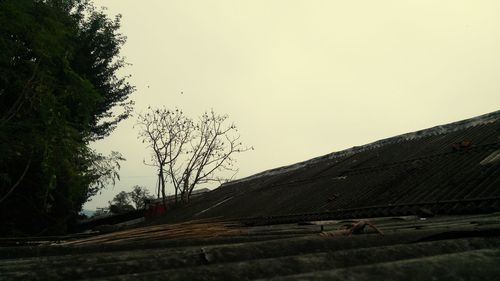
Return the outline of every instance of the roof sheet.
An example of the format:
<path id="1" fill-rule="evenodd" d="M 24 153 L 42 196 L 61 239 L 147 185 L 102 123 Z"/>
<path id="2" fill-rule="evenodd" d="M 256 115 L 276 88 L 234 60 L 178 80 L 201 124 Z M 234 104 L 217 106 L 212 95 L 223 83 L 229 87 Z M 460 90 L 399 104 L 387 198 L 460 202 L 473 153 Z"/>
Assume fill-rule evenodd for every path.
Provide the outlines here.
<path id="1" fill-rule="evenodd" d="M 299 221 L 301 216 L 314 214 L 321 218 L 361 217 L 417 214 L 422 210 L 437 214 L 492 211 L 500 209 L 500 111 L 489 114 L 483 123 L 476 118 L 403 135 L 339 153 L 335 153 L 286 167 L 264 172 L 248 178 L 224 185 L 192 201 L 187 207 L 170 212 L 166 219 L 179 221 L 193 219 L 220 217 L 231 219 L 266 218 L 273 218 L 275 222 L 296 216 Z"/>
<path id="2" fill-rule="evenodd" d="M 500 213 L 499 196 L 500 111 L 479 117 L 404 135 L 265 172 L 221 187 L 192 200 L 188 206 L 173 210 L 156 224 L 165 219 L 168 223 L 97 235 L 92 233 L 63 237 L 50 237 L 19 241 L 0 239 L 0 245 L 20 242 L 26 246 L 0 247 L 0 280 L 380 280 L 493 280 L 500 275 Z M 366 226 L 352 232 L 353 226 Z M 352 220 L 364 217 L 371 219 Z"/>
<path id="3" fill-rule="evenodd" d="M 129 230 L 116 233 L 68 241 L 61 244 L 0 248 L 0 268 L 2 280 L 342 280 L 399 280 L 410 277 L 414 280 L 428 280 L 432 277 L 438 280 L 492 280 L 500 275 L 500 214 L 437 217 L 423 220 L 415 216 L 375 218 L 370 221 L 385 234 L 381 235 L 368 228 L 360 235 L 326 237 L 319 235 L 323 232 L 335 231 L 348 221 L 323 221 L 305 225 L 289 224 L 249 227 L 230 225 L 231 233 L 225 231 L 219 236 L 203 231 L 204 235 L 182 239 L 173 239 L 167 234 L 160 240 L 158 229 L 167 228 L 187 231 L 186 224 L 162 226 L 142 230 L 143 236 L 139 239 L 124 240 L 125 236 L 134 237 Z M 193 222 L 190 229 L 204 229 L 209 223 Z"/>

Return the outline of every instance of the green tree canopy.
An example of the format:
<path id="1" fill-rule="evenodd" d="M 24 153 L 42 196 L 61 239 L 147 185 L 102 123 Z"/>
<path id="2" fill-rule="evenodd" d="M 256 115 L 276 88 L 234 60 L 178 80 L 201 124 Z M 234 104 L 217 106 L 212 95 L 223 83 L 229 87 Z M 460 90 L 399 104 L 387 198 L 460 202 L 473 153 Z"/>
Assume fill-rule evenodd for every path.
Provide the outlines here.
<path id="1" fill-rule="evenodd" d="M 131 205 L 130 194 L 124 191 L 119 192 L 121 193 L 116 194 L 112 201 L 109 202 L 109 211 L 116 214 L 123 213 L 134 210 L 134 207 Z"/>
<path id="2" fill-rule="evenodd" d="M 145 187 L 136 185 L 132 187 L 132 192 L 122 191 L 115 195 L 112 201 L 109 201 L 109 206 L 108 208 L 110 212 L 116 214 L 123 213 L 134 210 L 140 210 L 145 208 L 146 200 L 151 200 L 155 198 L 149 194 L 149 190 Z"/>
<path id="3" fill-rule="evenodd" d="M 146 200 L 153 200 L 154 196 L 150 195 L 150 194 L 149 190 L 142 186 L 134 185 L 131 192 L 129 192 L 129 196 L 132 203 L 133 203 L 136 210 L 144 209 L 146 204 Z"/>
<path id="4" fill-rule="evenodd" d="M 122 158 L 117 152 L 108 157 L 98 154 L 89 148 L 89 142 L 109 135 L 119 122 L 130 115 L 132 103 L 127 97 L 135 90 L 124 78 L 119 78 L 116 72 L 126 64 L 118 54 L 126 38 L 117 32 L 120 26 L 120 16 L 112 20 L 85 0 L 0 0 L 0 218 L 5 234 L 44 234 L 56 232 L 64 232 L 88 198 L 96 193 L 108 182 L 118 177 L 116 171 Z"/>

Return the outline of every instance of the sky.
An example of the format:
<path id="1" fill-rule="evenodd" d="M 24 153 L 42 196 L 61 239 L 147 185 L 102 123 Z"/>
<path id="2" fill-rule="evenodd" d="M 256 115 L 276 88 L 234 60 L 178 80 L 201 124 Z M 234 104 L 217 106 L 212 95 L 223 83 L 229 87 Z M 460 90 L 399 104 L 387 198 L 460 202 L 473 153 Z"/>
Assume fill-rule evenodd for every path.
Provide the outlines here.
<path id="1" fill-rule="evenodd" d="M 147 0 L 94 0 L 97 7 L 105 6 L 108 16 L 123 15 L 121 33 L 128 37 L 121 53 L 129 64 L 119 75 L 131 75 L 129 82 L 138 89 L 130 98 L 136 102 L 134 116 L 121 123 L 111 136 L 91 145 L 99 152 L 107 154 L 112 150 L 121 152 L 127 160 L 121 164 L 120 180 L 84 205 L 85 210 L 104 206 L 121 190 L 130 191 L 133 185 L 143 185 L 153 192 L 156 184 L 156 170 L 142 163 L 150 158 L 151 151 L 139 140 L 136 116 L 150 106 L 178 107 L 193 118 L 210 109 L 222 114 L 228 114 L 238 128 L 244 143 L 256 149 L 236 156 L 239 172 L 235 178 L 246 177 L 265 170 L 302 161 L 333 152 L 401 134 L 472 117 L 500 109 L 500 1 L 355 0 L 351 1 L 321 0 L 226 0 Z"/>

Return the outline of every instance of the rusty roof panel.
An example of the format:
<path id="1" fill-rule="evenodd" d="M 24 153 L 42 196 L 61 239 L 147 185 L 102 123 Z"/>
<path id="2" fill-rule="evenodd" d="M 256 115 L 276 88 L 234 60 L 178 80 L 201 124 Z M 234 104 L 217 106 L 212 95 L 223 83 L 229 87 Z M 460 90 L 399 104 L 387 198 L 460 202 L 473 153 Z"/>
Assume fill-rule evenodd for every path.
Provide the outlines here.
<path id="1" fill-rule="evenodd" d="M 495 159 L 496 152 L 500 150 L 500 111 L 485 115 L 488 119 L 482 123 L 479 117 L 400 136 L 303 162 L 297 164 L 268 171 L 218 188 L 201 198 L 196 199 L 186 208 L 174 210 L 167 216 L 168 219 L 181 221 L 186 219 L 215 217 L 240 218 L 267 216 L 278 216 L 309 213 L 331 212 L 344 209 L 363 208 L 398 205 L 410 205 L 415 206 L 421 203 L 436 203 L 453 200 L 479 200 L 486 197 L 486 202 L 476 204 L 482 208 L 489 204 L 490 209 L 497 206 L 498 202 L 487 198 L 500 196 L 500 161 L 484 161 L 490 159 Z M 403 214 L 409 212 L 407 208 L 401 208 Z"/>

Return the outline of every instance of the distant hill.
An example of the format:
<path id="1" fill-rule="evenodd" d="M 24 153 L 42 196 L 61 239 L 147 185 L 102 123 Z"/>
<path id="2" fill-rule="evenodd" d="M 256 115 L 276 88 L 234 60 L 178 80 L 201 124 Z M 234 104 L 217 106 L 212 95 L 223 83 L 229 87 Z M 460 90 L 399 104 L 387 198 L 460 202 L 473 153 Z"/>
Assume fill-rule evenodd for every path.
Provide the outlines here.
<path id="1" fill-rule="evenodd" d="M 94 210 L 83 210 L 79 213 L 86 215 L 88 217 L 92 217 L 96 211 Z"/>

